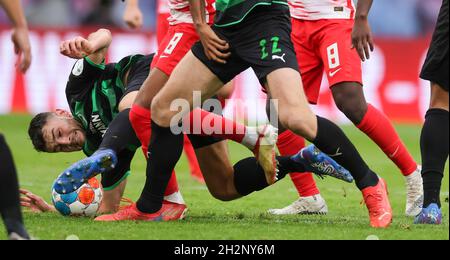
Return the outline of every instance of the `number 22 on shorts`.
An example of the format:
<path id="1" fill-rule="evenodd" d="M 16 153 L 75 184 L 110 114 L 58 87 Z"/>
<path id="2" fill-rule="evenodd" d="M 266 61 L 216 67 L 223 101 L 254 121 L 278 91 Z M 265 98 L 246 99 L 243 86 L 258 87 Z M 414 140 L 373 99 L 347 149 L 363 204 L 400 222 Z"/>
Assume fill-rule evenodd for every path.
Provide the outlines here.
<path id="1" fill-rule="evenodd" d="M 266 39 L 262 39 L 259 44 L 261 48 L 261 58 L 262 60 L 266 59 L 269 55 L 269 54 L 267 51 L 267 41 Z M 272 51 L 271 49 L 272 55 L 275 54 L 282 52 L 282 51 L 278 46 L 280 38 L 278 37 L 273 37 L 271 38 L 272 46 Z"/>

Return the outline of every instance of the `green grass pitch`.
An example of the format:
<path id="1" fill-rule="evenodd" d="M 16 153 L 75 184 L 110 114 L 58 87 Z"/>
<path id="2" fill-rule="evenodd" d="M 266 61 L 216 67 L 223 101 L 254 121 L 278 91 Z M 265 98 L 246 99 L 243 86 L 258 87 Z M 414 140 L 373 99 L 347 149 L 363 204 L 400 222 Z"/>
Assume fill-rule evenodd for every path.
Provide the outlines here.
<path id="1" fill-rule="evenodd" d="M 55 213 L 43 214 L 35 214 L 25 211 L 25 222 L 31 234 L 38 239 L 65 239 L 72 234 L 83 240 L 118 239 L 148 239 L 207 240 L 211 239 L 228 240 L 240 239 L 257 240 L 350 239 L 363 240 L 372 235 L 382 240 L 405 239 L 449 239 L 449 217 L 448 197 L 449 185 L 447 165 L 441 196 L 443 204 L 444 224 L 440 226 L 420 226 L 412 225 L 413 219 L 404 216 L 405 198 L 405 188 L 404 179 L 394 165 L 368 138 L 353 127 L 347 125 L 344 129 L 368 163 L 377 173 L 386 179 L 389 186 L 390 197 L 394 211 L 394 221 L 391 227 L 385 230 L 378 230 L 370 228 L 365 206 L 360 204 L 362 197 L 354 185 L 344 183 L 329 178 L 317 181 L 322 193 L 329 207 L 329 214 L 325 216 L 302 216 L 274 217 L 265 213 L 268 208 L 284 207 L 298 197 L 289 177 L 270 188 L 233 202 L 221 202 L 213 199 L 205 187 L 190 178 L 186 161 L 184 157 L 177 167 L 177 175 L 182 192 L 189 207 L 189 212 L 186 220 L 172 223 L 98 223 L 86 218 L 66 218 Z M 42 154 L 34 151 L 26 133 L 28 123 L 31 117 L 18 115 L 12 116 L 0 116 L 0 132 L 4 133 L 13 151 L 19 173 L 22 187 L 29 189 L 33 192 L 50 200 L 50 191 L 52 182 L 59 173 L 75 161 L 83 157 L 82 153 L 68 154 Z M 138 198 L 144 183 L 145 167 L 143 156 L 138 155 L 134 161 L 125 196 L 134 200 Z M 397 125 L 398 131 L 415 158 L 420 161 L 419 139 L 421 127 L 413 125 Z M 238 145 L 230 144 L 230 156 L 234 162 L 251 154 Z M 4 230 L 0 227 L 0 239 L 6 238 Z"/>

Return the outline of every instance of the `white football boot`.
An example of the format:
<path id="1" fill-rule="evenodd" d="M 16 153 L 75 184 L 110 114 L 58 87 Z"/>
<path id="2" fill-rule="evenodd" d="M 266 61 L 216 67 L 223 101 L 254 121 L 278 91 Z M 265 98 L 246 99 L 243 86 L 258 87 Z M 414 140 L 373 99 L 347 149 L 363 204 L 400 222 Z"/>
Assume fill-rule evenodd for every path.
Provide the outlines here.
<path id="1" fill-rule="evenodd" d="M 22 241 L 29 240 L 31 239 L 25 238 L 23 237 L 18 234 L 13 232 L 13 233 L 10 234 L 8 238 L 11 241 Z"/>
<path id="2" fill-rule="evenodd" d="M 328 209 L 327 205 L 325 201 L 320 194 L 308 197 L 301 197 L 290 205 L 284 208 L 280 209 L 271 209 L 267 212 L 270 214 L 277 215 L 294 215 L 298 214 L 303 215 L 314 214 L 325 215 L 328 213 Z"/>
<path id="3" fill-rule="evenodd" d="M 266 176 L 266 180 L 269 185 L 273 184 L 278 180 L 277 175 L 278 171 L 277 167 L 276 152 L 276 146 L 278 138 L 278 129 L 270 125 L 259 126 L 257 130 L 258 138 L 256 144 L 253 150 L 255 157 L 260 165 L 264 170 Z"/>
<path id="4" fill-rule="evenodd" d="M 423 182 L 421 174 L 421 166 L 417 166 L 419 167 L 411 175 L 404 177 L 406 178 L 407 192 L 407 197 L 405 214 L 408 216 L 414 217 L 421 213 L 424 199 L 423 192 Z"/>

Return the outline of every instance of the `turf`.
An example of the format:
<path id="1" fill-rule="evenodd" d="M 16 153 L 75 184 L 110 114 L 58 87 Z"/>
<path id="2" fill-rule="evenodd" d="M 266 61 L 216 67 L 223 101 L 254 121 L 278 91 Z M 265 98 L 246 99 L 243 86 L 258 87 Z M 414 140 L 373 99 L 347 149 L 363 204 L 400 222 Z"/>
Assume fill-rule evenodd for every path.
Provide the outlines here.
<path id="1" fill-rule="evenodd" d="M 395 216 L 392 226 L 385 230 L 370 229 L 365 206 L 360 204 L 362 198 L 360 192 L 352 185 L 330 179 L 318 180 L 319 187 L 328 204 L 330 212 L 327 216 L 302 216 L 274 217 L 265 213 L 268 208 L 285 206 L 297 198 L 296 191 L 288 178 L 272 187 L 243 199 L 232 202 L 221 202 L 213 199 L 204 186 L 195 182 L 189 175 L 188 167 L 184 157 L 177 167 L 177 175 L 183 195 L 189 206 L 189 213 L 186 220 L 172 223 L 95 223 L 90 219 L 63 217 L 55 213 L 41 214 L 25 213 L 26 224 L 31 234 L 38 239 L 65 239 L 72 235 L 84 240 L 114 239 L 197 240 L 208 240 L 212 239 L 227 240 L 241 239 L 256 240 L 350 239 L 363 240 L 370 236 L 375 236 L 382 240 L 409 239 L 449 239 L 449 215 L 448 198 L 449 184 L 447 167 L 441 195 L 443 203 L 444 224 L 440 226 L 422 226 L 412 225 L 412 219 L 404 216 L 405 196 L 404 180 L 395 166 L 368 138 L 350 126 L 343 128 L 356 145 L 370 166 L 387 180 Z M 0 132 L 5 134 L 14 154 L 22 186 L 50 200 L 50 186 L 57 174 L 84 155 L 80 153 L 70 154 L 44 154 L 33 151 L 25 130 L 31 117 L 24 115 L 0 116 Z M 144 159 L 138 155 L 133 164 L 133 174 L 129 179 L 126 197 L 137 199 L 144 182 Z M 419 139 L 420 126 L 414 125 L 397 125 L 397 129 L 415 158 L 420 161 Z M 232 162 L 251 155 L 245 149 L 237 145 L 230 144 Z M 0 228 L 0 239 L 6 238 L 4 231 Z"/>

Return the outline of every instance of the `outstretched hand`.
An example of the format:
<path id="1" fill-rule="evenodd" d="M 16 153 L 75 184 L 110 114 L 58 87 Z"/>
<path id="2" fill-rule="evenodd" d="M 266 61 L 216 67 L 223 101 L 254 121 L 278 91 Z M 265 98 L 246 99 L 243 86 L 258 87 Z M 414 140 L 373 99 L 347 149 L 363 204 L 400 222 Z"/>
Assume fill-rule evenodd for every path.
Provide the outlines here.
<path id="1" fill-rule="evenodd" d="M 55 211 L 54 207 L 50 205 L 42 198 L 34 194 L 29 191 L 24 189 L 20 189 L 20 192 L 22 195 L 20 199 L 21 201 L 21 206 L 30 209 L 32 212 L 37 213 L 42 213 L 46 212 Z"/>

